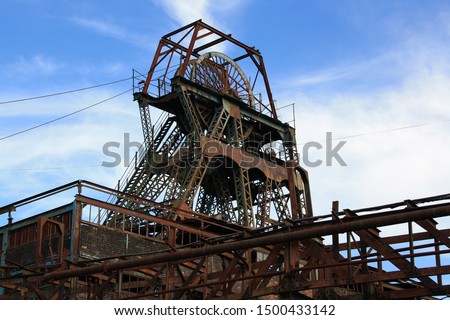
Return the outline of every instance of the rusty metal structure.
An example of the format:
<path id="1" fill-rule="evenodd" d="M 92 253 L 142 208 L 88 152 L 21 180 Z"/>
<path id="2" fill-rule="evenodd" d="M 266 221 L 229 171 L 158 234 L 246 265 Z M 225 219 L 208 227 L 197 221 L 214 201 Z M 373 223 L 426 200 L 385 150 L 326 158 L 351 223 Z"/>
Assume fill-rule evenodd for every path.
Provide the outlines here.
<path id="1" fill-rule="evenodd" d="M 339 202 L 333 202 L 330 214 L 313 216 L 308 174 L 299 164 L 294 128 L 279 119 L 262 57 L 259 51 L 208 25 L 200 20 L 163 36 L 147 74 L 134 73 L 134 99 L 138 102 L 145 142 L 115 189 L 82 180 L 76 181 L 2 207 L 0 213 L 9 215 L 8 224 L 0 228 L 0 297 L 6 299 L 367 299 L 385 299 L 440 298 L 450 294 L 450 228 L 450 194 L 355 210 L 339 210 Z M 13 223 L 13 213 L 34 202 L 57 196 L 64 192 L 75 192 L 75 200 L 67 204 Z"/>
<path id="2" fill-rule="evenodd" d="M 312 210 L 307 172 L 299 165 L 294 128 L 278 120 L 276 110 L 262 56 L 257 50 L 246 45 L 200 21 L 194 23 L 162 37 L 151 65 L 149 72 L 134 95 L 139 105 L 145 144 L 135 161 L 136 165 L 127 172 L 119 188 L 123 191 L 185 210 L 191 210 L 209 215 L 221 215 L 223 220 L 244 226 L 255 227 L 264 227 L 289 218 L 298 219 L 312 216 Z M 233 58 L 213 50 L 219 45 L 234 53 Z M 117 204 L 133 209 L 133 204 L 118 198 Z M 151 114 L 161 111 L 160 118 L 153 124 Z M 238 63 L 247 67 L 245 73 Z"/>

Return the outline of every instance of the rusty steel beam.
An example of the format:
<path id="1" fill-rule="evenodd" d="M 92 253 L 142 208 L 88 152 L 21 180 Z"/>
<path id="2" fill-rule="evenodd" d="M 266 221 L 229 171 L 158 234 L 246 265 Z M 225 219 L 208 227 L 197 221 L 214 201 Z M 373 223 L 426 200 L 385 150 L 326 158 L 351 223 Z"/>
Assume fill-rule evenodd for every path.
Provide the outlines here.
<path id="1" fill-rule="evenodd" d="M 222 271 L 221 275 L 219 277 L 218 282 L 219 284 L 216 284 L 208 294 L 208 298 L 210 299 L 214 297 L 216 293 L 220 290 L 221 285 L 220 285 L 220 281 L 224 281 L 228 279 L 231 274 L 235 269 L 236 266 L 239 262 L 242 256 L 242 255 L 246 252 L 242 251 L 237 253 L 233 259 L 226 268 L 226 269 Z"/>
<path id="2" fill-rule="evenodd" d="M 37 221 L 37 233 L 35 261 L 36 269 L 43 267 L 41 264 L 43 243 L 44 227 L 48 224 L 56 226 L 56 230 L 58 233 L 59 238 L 58 241 L 58 264 L 62 264 L 64 257 L 63 258 L 64 235 L 64 224 L 60 222 L 55 221 L 55 220 L 40 216 Z M 49 237 L 52 237 L 51 231 L 49 231 Z M 51 257 L 53 260 L 53 252 L 51 252 Z M 50 250 L 52 248 L 49 246 Z"/>
<path id="3" fill-rule="evenodd" d="M 79 184 L 83 182 L 83 180 L 77 180 L 66 184 L 37 194 L 15 202 L 10 204 L 6 206 L 0 207 L 0 214 L 9 213 L 7 212 L 15 211 L 18 207 L 26 205 L 35 201 L 41 200 L 42 199 L 64 191 L 71 189 L 74 187 L 78 186 Z"/>
<path id="4" fill-rule="evenodd" d="M 200 52 L 222 42 L 226 41 L 244 50 L 247 53 L 236 58 L 238 60 L 246 56 L 250 57 L 258 71 L 262 76 L 270 106 L 270 111 L 274 119 L 277 119 L 277 113 L 268 78 L 261 53 L 253 47 L 251 47 L 233 38 L 230 34 L 226 34 L 199 20 L 172 32 L 162 37 L 160 41 L 146 78 L 142 91 L 147 95 L 150 83 L 153 79 L 155 68 L 171 53 L 170 61 L 175 52 L 184 60 L 180 64 L 180 70 L 179 75 L 184 76 L 192 56 L 197 58 Z M 181 36 L 184 31 L 186 32 L 177 43 L 171 39 L 177 35 Z M 186 48 L 180 44 L 184 40 L 188 41 L 190 45 Z M 208 30 L 209 32 L 200 35 L 201 30 Z M 162 51 L 164 46 L 168 46 L 168 50 Z M 206 39 L 209 37 L 218 37 L 214 39 Z M 167 63 L 170 65 L 171 61 Z"/>
<path id="5" fill-rule="evenodd" d="M 289 232 L 241 240 L 233 242 L 204 247 L 195 249 L 183 250 L 167 254 L 160 254 L 152 256 L 117 262 L 100 264 L 77 269 L 51 272 L 42 276 L 43 280 L 61 279 L 101 272 L 107 272 L 117 270 L 161 263 L 173 262 L 215 254 L 265 246 L 273 244 L 287 243 L 293 241 L 297 241 L 339 233 L 408 222 L 409 221 L 422 220 L 450 215 L 450 204 L 445 204 L 411 209 L 399 210 L 386 213 L 380 213 L 368 216 L 353 218 L 347 220 L 343 219 L 344 223 L 334 224 L 324 223 L 318 223 L 315 225 L 305 225 L 306 228 L 299 227 L 295 230 Z"/>
<path id="6" fill-rule="evenodd" d="M 410 289 L 396 290 L 384 292 L 380 295 L 380 298 L 385 299 L 409 299 L 422 296 L 433 296 L 448 295 L 450 292 L 450 285 L 446 285 L 437 290 L 436 289 L 424 288 L 416 288 Z"/>
<path id="7" fill-rule="evenodd" d="M 247 151 L 236 148 L 217 140 L 202 136 L 200 139 L 200 146 L 207 157 L 225 156 L 232 160 L 242 168 L 247 169 L 252 169 L 256 168 L 263 172 L 266 177 L 272 180 L 279 182 L 286 180 L 288 180 L 290 168 L 288 166 L 287 168 L 259 157 Z"/>
<path id="8" fill-rule="evenodd" d="M 364 230 L 357 230 L 356 233 L 361 239 L 371 247 L 376 249 L 380 253 L 390 262 L 399 269 L 410 273 L 418 278 L 423 283 L 428 287 L 436 287 L 439 285 L 430 278 L 426 276 L 422 276 L 418 269 L 412 264 L 413 260 L 409 261 L 403 256 L 399 253 L 395 252 L 393 248 L 386 244 L 380 239 L 373 237 L 368 231 Z"/>
<path id="9" fill-rule="evenodd" d="M 109 203 L 91 198 L 81 195 L 76 195 L 76 201 L 86 204 L 89 204 L 98 207 L 128 215 L 144 220 L 146 220 L 181 230 L 209 238 L 218 236 L 218 234 L 210 232 L 205 231 L 197 228 L 191 227 L 182 223 L 154 216 L 141 213 L 128 209 Z"/>
<path id="10" fill-rule="evenodd" d="M 303 284 L 299 284 L 299 290 L 308 289 L 316 289 L 329 287 L 344 286 L 354 284 L 358 284 L 378 282 L 383 282 L 396 281 L 400 279 L 405 279 L 417 277 L 406 270 L 401 270 L 399 271 L 393 271 L 374 273 L 364 274 L 360 274 L 354 275 L 353 279 L 339 278 L 333 278 L 313 281 L 307 282 Z M 439 274 L 450 274 L 450 266 L 443 266 L 441 267 L 429 267 L 420 269 L 422 276 L 435 276 Z M 440 286 L 436 288 L 429 288 L 435 290 L 439 290 Z"/>
<path id="11" fill-rule="evenodd" d="M 390 245 L 395 244 L 404 243 L 408 242 L 410 236 L 407 234 L 401 234 L 403 235 L 399 235 L 389 236 L 383 237 L 383 241 L 388 244 Z M 430 240 L 435 238 L 427 232 L 418 232 L 412 234 L 414 241 Z M 445 237 L 449 238 L 450 236 L 450 229 L 447 229 L 443 230 L 438 230 L 441 235 L 440 237 Z M 339 251 L 344 250 L 346 249 L 348 244 L 346 243 L 340 243 L 339 246 Z M 357 247 L 359 245 L 359 241 L 358 241 L 351 243 L 351 248 L 353 249 Z"/>
<path id="12" fill-rule="evenodd" d="M 415 222 L 430 234 L 429 235 L 443 244 L 450 248 L 450 239 L 439 231 L 434 224 L 433 224 L 428 220 L 424 220 L 420 221 Z"/>

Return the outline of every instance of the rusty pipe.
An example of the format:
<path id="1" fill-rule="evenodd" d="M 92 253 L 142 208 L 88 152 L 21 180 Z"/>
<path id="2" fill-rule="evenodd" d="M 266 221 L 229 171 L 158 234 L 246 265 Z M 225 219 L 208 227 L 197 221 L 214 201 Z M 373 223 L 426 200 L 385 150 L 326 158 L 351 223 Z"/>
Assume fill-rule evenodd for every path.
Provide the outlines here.
<path id="1" fill-rule="evenodd" d="M 161 254 L 128 260 L 115 262 L 103 262 L 105 263 L 79 268 L 60 271 L 56 271 L 43 275 L 42 280 L 55 280 L 97 273 L 108 272 L 123 269 L 177 261 L 196 258 L 213 254 L 277 244 L 303 240 L 312 238 L 341 233 L 408 222 L 435 218 L 450 215 L 450 204 L 441 204 L 432 206 L 413 208 L 380 213 L 346 219 L 341 219 L 345 223 L 327 222 L 322 222 L 310 225 L 302 225 L 295 227 L 291 231 L 248 239 L 240 240 L 233 242 L 193 249 Z"/>

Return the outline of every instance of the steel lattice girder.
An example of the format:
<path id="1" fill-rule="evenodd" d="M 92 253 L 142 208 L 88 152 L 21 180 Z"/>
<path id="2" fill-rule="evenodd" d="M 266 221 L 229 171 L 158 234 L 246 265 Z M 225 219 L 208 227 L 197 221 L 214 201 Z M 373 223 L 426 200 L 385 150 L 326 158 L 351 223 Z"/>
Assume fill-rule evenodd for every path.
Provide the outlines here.
<path id="1" fill-rule="evenodd" d="M 218 204 L 224 201 L 232 201 L 231 205 L 225 206 L 234 208 L 232 214 L 225 214 L 224 218 L 233 219 L 235 223 L 251 226 L 269 225 L 273 221 L 281 221 L 287 218 L 312 217 L 312 212 L 307 172 L 294 161 L 296 152 L 293 128 L 274 119 L 255 112 L 236 101 L 204 89 L 182 78 L 177 78 L 172 81 L 174 89 L 180 96 L 170 94 L 171 97 L 153 98 L 141 93 L 134 95 L 141 105 L 154 105 L 174 114 L 176 125 L 184 131 L 186 139 L 181 147 L 169 157 L 159 153 L 158 158 L 163 160 L 161 166 L 172 167 L 166 191 L 153 192 L 152 187 L 143 192 L 144 184 L 138 184 L 136 190 L 126 190 L 137 195 L 148 196 L 155 194 L 165 194 L 164 202 L 185 209 L 202 208 L 203 197 L 210 198 L 209 202 L 217 205 L 208 207 L 211 211 L 201 213 L 212 214 L 219 212 Z M 283 143 L 286 160 L 269 155 L 264 155 L 263 147 L 279 140 Z M 260 206 L 258 192 L 266 192 L 266 198 L 274 198 L 271 205 L 267 206 L 266 217 L 272 217 L 263 221 L 256 213 Z M 214 105 L 210 120 L 201 119 L 191 120 L 199 117 L 197 110 L 206 103 Z M 220 175 L 221 186 L 212 187 L 206 182 L 209 175 Z M 222 189 L 228 189 L 227 193 L 233 197 L 216 201 L 213 197 L 221 197 Z M 261 183 L 267 183 L 274 188 L 268 192 L 259 187 Z M 158 176 L 167 172 L 155 172 L 152 179 L 158 180 Z M 150 180 L 145 184 L 159 187 L 159 183 L 154 183 Z M 149 143 L 151 150 L 157 149 Z M 259 138 L 251 138 L 256 134 Z M 161 136 L 156 131 L 155 136 Z M 136 170 L 137 175 L 141 170 Z M 169 134 L 168 140 L 172 139 Z"/>
<path id="2" fill-rule="evenodd" d="M 294 128 L 278 120 L 262 57 L 258 51 L 203 23 L 198 21 L 162 37 L 141 91 L 133 95 L 139 104 L 145 143 L 140 155 L 136 155 L 134 170 L 126 171 L 124 181 L 114 190 L 84 181 L 69 184 L 0 208 L 0 213 L 10 213 L 19 206 L 77 185 L 79 191 L 73 206 L 70 223 L 46 220 L 49 213 L 39 219 L 40 234 L 36 243 L 36 262 L 34 267 L 24 266 L 6 258 L 11 246 L 8 232 L 16 232 L 18 226 L 7 225 L 1 234 L 0 287 L 7 289 L 10 298 L 21 294 L 41 298 L 142 298 L 155 299 L 193 298 L 216 299 L 253 298 L 273 294 L 313 298 L 338 298 L 349 295 L 358 298 L 414 298 L 448 294 L 450 287 L 445 276 L 450 273 L 450 267 L 447 263 L 450 252 L 449 229 L 438 230 L 435 217 L 448 217 L 450 210 L 448 203 L 418 207 L 423 202 L 449 199 L 449 195 L 405 202 L 406 208 L 387 211 L 399 205 L 339 212 L 337 201 L 333 205 L 332 216 L 313 217 L 307 172 L 299 165 Z M 153 250 L 129 254 L 87 259 L 82 253 L 82 233 L 89 229 L 100 231 L 108 230 L 133 239 L 144 239 Z M 48 256 L 42 257 L 42 227 L 45 223 L 57 227 L 58 246 L 56 257 L 50 246 Z M 232 58 L 216 52 L 203 52 L 222 42 L 229 42 L 241 50 L 242 55 Z M 392 237 L 382 237 L 379 228 L 406 223 L 408 232 Z M 237 62 L 248 58 L 256 69 L 252 85 Z M 94 190 L 105 192 L 111 197 L 104 201 L 82 195 L 81 189 L 86 185 Z M 83 220 L 83 209 L 96 207 L 99 213 L 97 221 Z M 253 94 L 257 78 L 262 79 L 263 99 Z M 163 117 L 153 125 L 151 107 L 163 111 Z M 324 245 L 321 238 L 332 236 L 331 245 Z M 41 265 L 40 261 L 49 257 L 51 267 Z M 413 232 L 413 226 L 418 226 L 427 232 Z M 358 212 L 385 211 L 358 216 Z M 274 143 L 282 146 L 277 154 L 273 148 Z M 343 233 L 348 236 L 341 243 L 338 236 Z M 70 247 L 65 247 L 64 237 L 70 240 Z M 427 266 L 417 261 L 426 258 Z"/>
<path id="3" fill-rule="evenodd" d="M 162 37 L 143 87 L 134 96 L 139 105 L 146 148 L 143 153 L 151 155 L 149 161 L 141 161 L 121 190 L 153 200 L 160 199 L 175 208 L 205 210 L 201 213 L 213 215 L 224 209 L 227 211 L 221 216 L 228 221 L 250 227 L 262 226 L 292 218 L 313 217 L 307 172 L 300 167 L 295 140 L 295 129 L 278 119 L 262 57 L 258 50 L 248 46 L 200 21 L 197 21 Z M 222 41 L 233 46 L 240 54 L 233 59 L 219 52 L 207 51 Z M 160 122 L 152 124 L 152 108 L 168 113 Z M 180 132 L 184 138 L 183 142 L 174 146 L 170 153 L 160 145 L 171 145 L 170 141 L 178 141 Z M 265 206 L 264 217 L 259 214 L 260 206 Z M 165 175 L 165 185 L 160 184 L 160 175 Z M 221 185 L 211 184 L 212 178 Z M 245 65 L 245 70 L 240 67 L 238 63 Z M 268 184 L 264 189 L 260 184 Z M 254 79 L 251 84 L 248 77 Z M 264 197 L 258 194 L 264 192 Z"/>
<path id="4" fill-rule="evenodd" d="M 448 282 L 443 276 L 450 273 L 450 266 L 446 257 L 450 256 L 449 229 L 437 230 L 434 218 L 443 217 L 447 219 L 450 213 L 450 204 L 446 203 L 421 207 L 407 205 L 406 208 L 357 216 L 359 210 L 338 212 L 335 206 L 335 220 L 317 221 L 291 221 L 269 228 L 247 229 L 193 212 L 175 210 L 176 220 L 145 214 L 81 195 L 76 195 L 76 215 L 81 216 L 81 208 L 94 207 L 115 211 L 124 216 L 123 221 L 134 221 L 149 222 L 160 230 L 166 230 L 169 252 L 110 257 L 96 260 L 72 261 L 69 269 L 42 273 L 41 269 L 31 269 L 21 276 L 7 277 L 10 267 L 4 268 L 0 286 L 16 292 L 26 292 L 40 298 L 159 298 L 169 299 L 178 298 L 253 298 L 270 294 L 283 294 L 321 298 L 328 297 L 339 298 L 345 288 L 345 295 L 363 298 L 414 298 L 448 294 L 450 290 Z M 413 232 L 411 227 L 406 233 L 382 238 L 380 228 L 397 224 L 418 224 L 427 232 Z M 122 232 L 162 243 L 160 239 L 151 235 L 145 236 L 141 230 L 123 224 L 115 227 Z M 319 238 L 341 233 L 348 233 L 347 241 L 323 245 Z M 204 240 L 190 243 L 197 248 L 188 248 L 179 241 L 182 233 L 196 235 Z M 79 232 L 81 224 L 97 228 L 109 228 L 100 221 L 96 223 L 75 219 L 77 223 L 72 227 Z M 134 201 L 151 204 L 169 212 L 173 209 L 122 193 Z M 117 192 L 88 182 L 98 191 Z M 428 264 L 415 263 L 423 257 L 428 257 Z M 73 232 L 75 240 L 80 236 Z M 430 201 L 443 198 L 429 198 Z M 391 205 L 379 208 L 395 207 Z"/>

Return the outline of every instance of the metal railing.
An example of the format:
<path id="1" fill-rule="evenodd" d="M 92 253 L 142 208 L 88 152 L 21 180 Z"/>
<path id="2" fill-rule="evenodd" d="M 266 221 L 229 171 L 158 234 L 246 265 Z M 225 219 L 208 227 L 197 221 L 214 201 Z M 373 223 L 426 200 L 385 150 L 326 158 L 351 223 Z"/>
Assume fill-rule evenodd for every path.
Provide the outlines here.
<path id="1" fill-rule="evenodd" d="M 149 86 L 147 90 L 147 94 L 154 97 L 160 97 L 169 93 L 172 91 L 171 83 L 167 81 L 167 76 L 163 74 L 158 76 L 154 74 L 154 78 L 150 82 Z M 142 92 L 147 76 L 134 69 L 132 70 L 133 86 L 133 93 Z"/>

